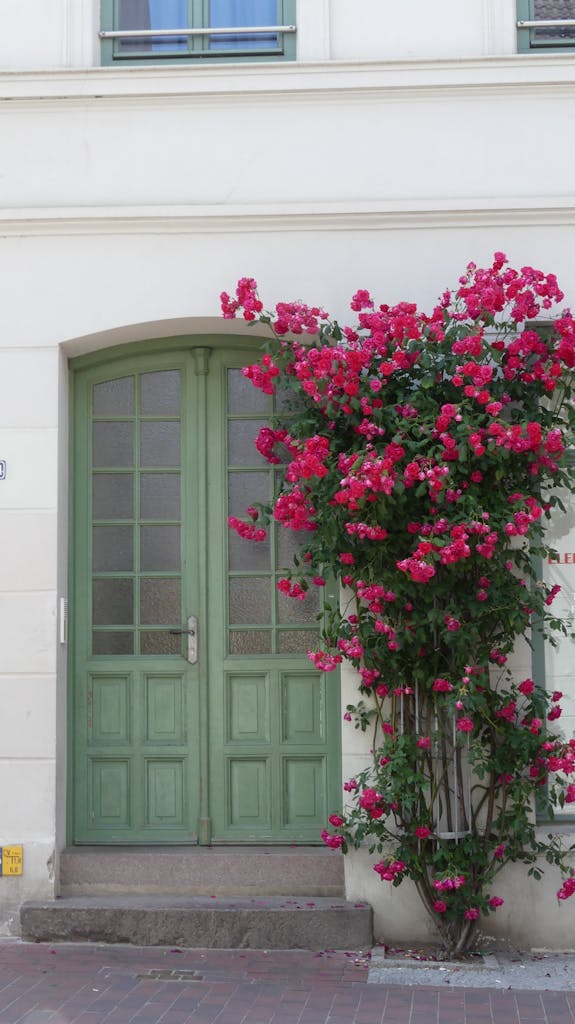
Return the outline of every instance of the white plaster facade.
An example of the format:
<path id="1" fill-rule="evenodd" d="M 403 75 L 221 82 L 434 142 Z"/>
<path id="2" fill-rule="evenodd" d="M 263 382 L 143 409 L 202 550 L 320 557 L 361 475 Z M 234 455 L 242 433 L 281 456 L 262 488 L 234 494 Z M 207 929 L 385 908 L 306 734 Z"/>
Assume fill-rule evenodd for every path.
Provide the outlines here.
<path id="1" fill-rule="evenodd" d="M 0 458 L 7 462 L 6 480 L 0 482 L 0 844 L 24 844 L 24 875 L 0 880 L 0 928 L 17 932 L 20 901 L 57 892 L 58 854 L 66 842 L 66 646 L 61 617 L 67 594 L 68 426 L 67 360 L 98 348 L 160 336 L 238 330 L 219 319 L 219 292 L 245 274 L 256 277 L 267 305 L 291 297 L 316 302 L 344 317 L 349 296 L 361 286 L 388 302 L 411 298 L 423 307 L 454 282 L 470 258 L 481 264 L 497 249 L 507 252 L 513 265 L 532 264 L 557 274 L 570 303 L 575 305 L 575 53 L 516 54 L 515 0 L 358 0 L 298 0 L 296 63 L 100 68 L 98 0 L 4 0 L 0 14 L 0 381 Z M 491 929 L 524 946 L 575 948 L 572 906 L 556 902 L 557 878 L 527 888 L 518 872 L 507 872 L 504 906 Z M 348 895 L 375 903 L 378 934 L 402 938 L 422 937 L 422 913 L 404 886 L 388 892 L 359 853 L 346 863 Z M 366 756 L 353 729 L 343 731 L 343 777 L 348 778 Z M 550 673 L 572 687 L 570 653 Z M 569 736 L 575 721 L 571 702 Z"/>

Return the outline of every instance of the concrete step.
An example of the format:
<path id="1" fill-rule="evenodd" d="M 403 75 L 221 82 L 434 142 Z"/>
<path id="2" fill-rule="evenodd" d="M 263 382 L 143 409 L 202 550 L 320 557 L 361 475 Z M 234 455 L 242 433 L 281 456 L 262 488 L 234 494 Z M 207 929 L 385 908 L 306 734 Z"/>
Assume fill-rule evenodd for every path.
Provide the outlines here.
<path id="1" fill-rule="evenodd" d="M 173 847 L 76 847 L 65 849 L 60 856 L 59 895 L 65 897 L 88 895 L 155 894 L 194 896 L 307 896 L 340 897 L 344 894 L 343 856 L 339 852 L 320 847 L 288 847 L 242 846 L 218 847 L 177 846 Z"/>
<path id="2" fill-rule="evenodd" d="M 303 899 L 279 897 L 250 898 L 139 896 L 62 897 L 52 902 L 34 901 L 23 904 L 21 910 L 22 936 L 26 941 L 127 943 L 140 946 L 165 945 L 192 948 L 314 949 L 366 949 L 372 945 L 372 910 L 367 904 L 353 904 L 341 899 L 320 897 Z"/>

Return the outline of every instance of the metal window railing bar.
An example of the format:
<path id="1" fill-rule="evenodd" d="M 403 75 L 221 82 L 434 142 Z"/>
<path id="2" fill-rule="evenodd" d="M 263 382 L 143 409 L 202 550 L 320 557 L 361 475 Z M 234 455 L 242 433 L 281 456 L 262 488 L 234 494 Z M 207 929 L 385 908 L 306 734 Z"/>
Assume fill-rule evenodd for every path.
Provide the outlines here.
<path id="1" fill-rule="evenodd" d="M 550 19 L 528 20 L 518 20 L 516 24 L 518 28 L 566 28 L 570 27 L 575 28 L 575 18 L 571 19 Z"/>
<path id="2" fill-rule="evenodd" d="M 99 32 L 99 39 L 118 39 L 172 37 L 214 36 L 223 35 L 229 36 L 289 33 L 296 33 L 296 26 L 292 25 L 259 26 L 246 26 L 199 28 L 123 30 L 103 30 Z"/>

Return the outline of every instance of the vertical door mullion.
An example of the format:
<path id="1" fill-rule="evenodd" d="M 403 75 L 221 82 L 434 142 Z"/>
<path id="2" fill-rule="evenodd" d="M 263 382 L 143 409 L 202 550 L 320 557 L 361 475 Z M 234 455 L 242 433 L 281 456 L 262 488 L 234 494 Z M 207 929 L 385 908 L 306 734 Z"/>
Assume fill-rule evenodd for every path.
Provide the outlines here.
<path id="1" fill-rule="evenodd" d="M 131 760 L 131 777 L 130 782 L 132 822 L 137 829 L 142 827 L 145 817 L 146 802 L 145 751 L 144 743 L 145 729 L 145 673 L 136 672 L 132 666 L 131 678 L 132 700 L 133 752 Z M 140 496 L 141 452 L 141 428 L 140 405 L 141 377 L 140 372 L 134 372 L 133 468 L 134 488 L 133 501 L 134 528 L 133 545 L 133 609 L 134 655 L 139 657 L 141 632 L 140 627 Z"/>
<path id="2" fill-rule="evenodd" d="M 140 514 L 141 470 L 141 428 L 140 405 L 141 377 L 140 373 L 134 373 L 134 399 L 135 403 L 134 434 L 133 442 L 134 446 L 133 472 L 134 478 L 134 548 L 133 555 L 134 575 L 133 579 L 134 595 L 134 628 L 135 636 L 134 655 L 140 655 L 140 638 L 141 634 L 140 627 L 140 535 L 141 531 Z"/>
<path id="3" fill-rule="evenodd" d="M 209 707 L 208 618 L 208 537 L 210 533 L 207 512 L 208 458 L 208 370 L 211 351 L 207 348 L 193 348 L 193 377 L 196 402 L 191 407 L 196 409 L 195 440 L 196 462 L 195 482 L 196 550 L 197 584 L 194 590 L 198 605 L 197 609 L 186 609 L 186 615 L 196 614 L 198 622 L 198 661 L 197 665 L 199 694 L 199 759 L 200 781 L 198 837 L 199 844 L 208 845 L 211 840 L 211 823 L 209 789 Z"/>

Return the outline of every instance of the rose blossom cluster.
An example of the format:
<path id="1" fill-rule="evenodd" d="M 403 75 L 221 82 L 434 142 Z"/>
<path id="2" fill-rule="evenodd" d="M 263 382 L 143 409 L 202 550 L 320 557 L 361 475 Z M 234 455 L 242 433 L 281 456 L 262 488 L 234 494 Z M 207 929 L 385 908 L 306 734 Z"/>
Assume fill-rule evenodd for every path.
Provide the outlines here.
<path id="1" fill-rule="evenodd" d="M 269 323 L 276 339 L 271 353 L 243 372 L 267 396 L 284 386 L 302 400 L 303 416 L 280 417 L 260 429 L 255 446 L 271 466 L 285 466 L 280 491 L 268 513 L 278 527 L 305 532 L 306 563 L 294 583 L 289 573 L 277 583 L 284 595 L 303 600 L 306 574 L 319 587 L 329 573 L 343 586 L 347 604 L 340 616 L 333 609 L 321 650 L 307 652 L 318 671 L 334 671 L 345 656 L 355 668 L 368 703 L 348 706 L 344 717 L 364 729 L 377 722 L 373 746 L 374 768 L 344 785 L 352 801 L 343 818 L 334 814 L 321 836 L 327 845 L 340 850 L 351 834 L 396 842 L 395 855 L 374 866 L 382 879 L 393 881 L 423 871 L 438 894 L 433 909 L 446 920 L 456 913 L 467 923 L 504 903 L 499 896 L 481 896 L 496 861 L 513 858 L 523 837 L 521 827 L 507 845 L 499 843 L 472 887 L 456 869 L 467 865 L 457 858 L 438 861 L 450 842 L 442 839 L 429 798 L 431 771 L 446 736 L 458 752 L 487 747 L 485 776 L 495 795 L 482 806 L 506 809 L 491 836 L 506 836 L 528 793 L 552 780 L 564 803 L 575 803 L 575 741 L 564 743 L 549 728 L 561 716 L 560 693 L 549 697 L 530 678 L 515 684 L 506 669 L 508 655 L 534 618 L 553 623 L 548 610 L 560 587 L 534 582 L 530 548 L 542 546 L 542 524 L 557 504 L 556 489 L 569 486 L 565 452 L 573 443 L 572 371 L 575 367 L 575 320 L 564 310 L 543 332 L 535 322 L 563 298 L 555 277 L 529 267 L 512 269 L 499 252 L 488 269 L 469 264 L 455 292 L 445 292 L 429 315 L 410 303 L 377 305 L 367 290 L 359 289 L 351 301 L 358 323 L 342 328 L 319 307 L 283 302 L 264 315 L 253 278 L 242 278 L 233 297 L 222 295 L 223 314 Z M 245 536 L 253 536 L 259 527 L 236 520 L 231 526 Z M 575 893 L 571 875 L 560 890 L 561 900 Z M 423 707 L 432 708 L 423 728 L 413 727 Z M 418 810 L 406 794 L 420 785 Z M 482 851 L 483 836 L 467 839 Z"/>
<path id="2" fill-rule="evenodd" d="M 268 532 L 265 529 L 256 527 L 253 523 L 248 523 L 233 516 L 228 517 L 228 524 L 241 538 L 259 542 L 265 541 Z"/>
<path id="3" fill-rule="evenodd" d="M 566 900 L 575 894 L 575 875 L 572 874 L 564 880 L 563 884 L 557 893 L 557 898 L 561 900 Z"/>
<path id="4" fill-rule="evenodd" d="M 389 881 L 393 882 L 405 873 L 407 866 L 403 861 L 397 860 L 388 861 L 384 860 L 373 865 L 373 870 L 378 873 L 382 881 Z"/>

